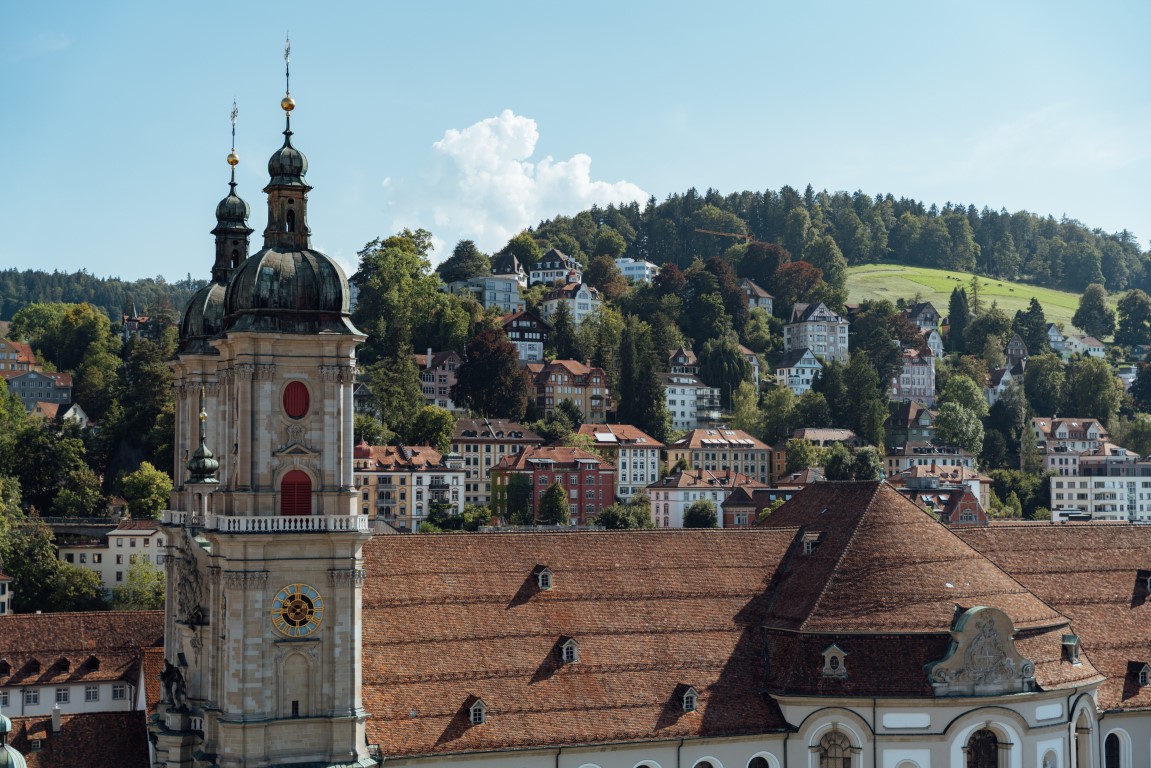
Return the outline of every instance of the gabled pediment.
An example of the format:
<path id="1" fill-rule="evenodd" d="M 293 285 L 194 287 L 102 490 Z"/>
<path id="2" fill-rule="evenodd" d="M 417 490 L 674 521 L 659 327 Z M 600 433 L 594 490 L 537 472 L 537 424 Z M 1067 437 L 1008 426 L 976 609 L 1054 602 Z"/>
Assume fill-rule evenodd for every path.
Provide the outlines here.
<path id="1" fill-rule="evenodd" d="M 299 458 L 308 457 L 318 457 L 319 453 L 299 443 L 291 443 L 272 452 L 274 456 Z"/>

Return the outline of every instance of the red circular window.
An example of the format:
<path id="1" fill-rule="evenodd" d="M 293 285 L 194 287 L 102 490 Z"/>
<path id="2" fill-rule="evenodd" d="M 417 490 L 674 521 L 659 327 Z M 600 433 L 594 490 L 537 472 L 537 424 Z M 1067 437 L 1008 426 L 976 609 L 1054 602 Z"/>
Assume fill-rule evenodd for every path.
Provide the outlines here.
<path id="1" fill-rule="evenodd" d="M 299 381 L 293 381 L 287 385 L 284 391 L 283 398 L 284 409 L 288 416 L 295 419 L 301 418 L 307 414 L 309 406 L 309 393 L 306 385 Z"/>

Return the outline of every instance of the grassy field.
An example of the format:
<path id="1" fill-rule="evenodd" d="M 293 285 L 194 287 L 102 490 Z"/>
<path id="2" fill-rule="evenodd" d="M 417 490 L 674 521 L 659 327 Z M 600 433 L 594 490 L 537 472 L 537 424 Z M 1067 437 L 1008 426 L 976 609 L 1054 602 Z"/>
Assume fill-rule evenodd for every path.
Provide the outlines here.
<path id="1" fill-rule="evenodd" d="M 970 300 L 972 274 L 890 264 L 869 264 L 849 268 L 847 281 L 850 302 L 859 302 L 869 299 L 887 299 L 893 302 L 900 298 L 911 299 L 918 293 L 923 301 L 930 301 L 941 314 L 946 316 L 951 292 L 957 285 L 966 288 Z M 1072 331 L 1071 318 L 1078 306 L 1079 295 L 1053 289 L 978 276 L 980 302 L 994 302 L 1011 317 L 1019 309 L 1026 310 L 1032 296 L 1038 299 L 1049 322 L 1062 322 L 1067 332 Z"/>

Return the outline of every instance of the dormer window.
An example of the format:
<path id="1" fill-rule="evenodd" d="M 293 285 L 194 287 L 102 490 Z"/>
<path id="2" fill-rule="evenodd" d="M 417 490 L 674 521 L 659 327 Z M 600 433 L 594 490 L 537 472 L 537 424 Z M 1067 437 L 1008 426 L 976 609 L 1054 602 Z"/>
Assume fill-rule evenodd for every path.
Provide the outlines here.
<path id="1" fill-rule="evenodd" d="M 683 694 L 682 701 L 683 712 L 694 712 L 697 710 L 698 702 L 698 695 L 696 689 L 689 686 Z"/>
<path id="2" fill-rule="evenodd" d="M 825 649 L 822 653 L 824 661 L 822 672 L 823 676 L 828 677 L 842 678 L 847 677 L 847 670 L 845 662 L 846 652 L 837 645 L 833 644 Z"/>
<path id="3" fill-rule="evenodd" d="M 561 645 L 561 651 L 563 662 L 567 664 L 575 663 L 579 661 L 579 656 L 578 643 L 573 639 L 569 639 Z"/>
<path id="4" fill-rule="evenodd" d="M 540 569 L 537 573 L 537 583 L 540 590 L 552 590 L 554 581 L 553 578 L 553 573 L 547 567 Z"/>
<path id="5" fill-rule="evenodd" d="M 1071 663 L 1076 665 L 1080 663 L 1080 646 L 1078 636 L 1073 634 L 1066 634 L 1062 636 L 1062 644 L 1065 655 L 1065 659 Z"/>
<path id="6" fill-rule="evenodd" d="M 822 537 L 822 534 L 818 532 L 813 532 L 811 533 L 804 533 L 802 539 L 802 550 L 804 555 L 808 555 L 812 554 L 819 544 Z"/>
<path id="7" fill-rule="evenodd" d="M 470 723 L 474 726 L 486 723 L 486 705 L 482 700 L 478 699 L 472 705 L 470 709 Z"/>
<path id="8" fill-rule="evenodd" d="M 1138 673 L 1138 684 L 1142 687 L 1148 686 L 1151 682 L 1151 665 L 1145 664 L 1140 669 Z"/>

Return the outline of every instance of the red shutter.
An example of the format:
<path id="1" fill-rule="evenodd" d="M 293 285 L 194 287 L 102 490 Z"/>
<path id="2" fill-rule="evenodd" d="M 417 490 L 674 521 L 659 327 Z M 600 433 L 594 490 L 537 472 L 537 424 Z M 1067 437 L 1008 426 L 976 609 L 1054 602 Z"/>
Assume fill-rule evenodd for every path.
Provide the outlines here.
<path id="1" fill-rule="evenodd" d="M 307 414 L 309 406 L 309 393 L 306 385 L 299 381 L 291 381 L 284 390 L 283 399 L 284 409 L 288 416 L 295 419 L 301 418 Z"/>
<path id="2" fill-rule="evenodd" d="M 281 488 L 281 516 L 307 516 L 311 514 L 311 500 L 312 488 L 310 476 L 299 470 L 292 470 L 283 477 Z"/>

